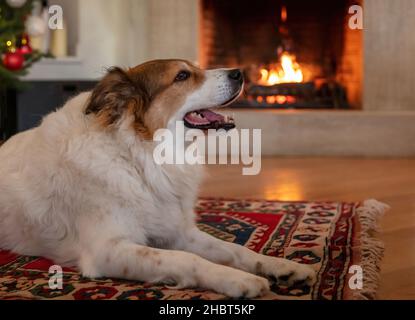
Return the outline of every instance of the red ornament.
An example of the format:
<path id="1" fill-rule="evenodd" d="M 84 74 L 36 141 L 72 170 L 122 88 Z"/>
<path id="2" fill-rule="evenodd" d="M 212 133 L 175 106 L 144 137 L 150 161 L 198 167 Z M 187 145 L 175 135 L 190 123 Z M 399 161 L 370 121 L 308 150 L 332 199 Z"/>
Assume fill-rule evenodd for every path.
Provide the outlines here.
<path id="1" fill-rule="evenodd" d="M 27 45 L 22 45 L 22 46 L 16 49 L 16 52 L 21 54 L 22 55 L 31 54 L 33 50 L 32 49 L 30 45 L 26 44 Z"/>
<path id="2" fill-rule="evenodd" d="M 3 64 L 7 69 L 12 71 L 16 71 L 20 70 L 23 66 L 25 61 L 23 56 L 21 53 L 17 52 L 9 52 L 4 55 L 3 60 Z"/>
<path id="3" fill-rule="evenodd" d="M 30 39 L 28 35 L 27 34 L 23 34 L 18 42 L 18 47 L 15 51 L 23 55 L 31 54 L 33 51 L 31 46 L 30 45 Z"/>

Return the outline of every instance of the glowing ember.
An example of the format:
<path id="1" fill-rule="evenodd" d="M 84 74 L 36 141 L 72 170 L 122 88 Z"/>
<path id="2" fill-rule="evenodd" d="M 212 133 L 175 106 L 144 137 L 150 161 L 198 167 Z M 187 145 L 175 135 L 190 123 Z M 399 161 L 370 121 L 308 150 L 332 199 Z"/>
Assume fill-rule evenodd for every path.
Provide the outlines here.
<path id="1" fill-rule="evenodd" d="M 299 83 L 303 82 L 303 74 L 300 65 L 296 61 L 295 56 L 285 52 L 281 56 L 280 60 L 280 64 L 278 67 L 267 69 L 260 69 L 261 79 L 259 80 L 259 84 L 269 86 L 278 84 L 283 83 Z"/>
<path id="2" fill-rule="evenodd" d="M 276 95 L 273 95 L 264 97 L 260 96 L 256 97 L 256 101 L 259 103 L 263 103 L 264 101 L 268 104 L 291 104 L 296 102 L 296 98 L 294 96 Z"/>

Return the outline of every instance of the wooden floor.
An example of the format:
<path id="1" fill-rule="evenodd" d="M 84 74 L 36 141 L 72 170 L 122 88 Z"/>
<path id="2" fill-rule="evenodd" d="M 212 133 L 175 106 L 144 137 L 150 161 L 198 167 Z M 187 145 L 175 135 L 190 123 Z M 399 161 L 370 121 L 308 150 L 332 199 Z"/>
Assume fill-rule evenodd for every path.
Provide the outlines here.
<path id="1" fill-rule="evenodd" d="M 383 232 L 379 237 L 385 241 L 386 250 L 382 265 L 381 282 L 379 293 L 379 299 L 415 299 L 415 159 L 364 159 L 342 158 L 338 159 L 328 158 L 264 158 L 262 162 L 262 170 L 259 176 L 242 176 L 240 166 L 209 166 L 208 175 L 202 189 L 201 195 L 206 196 L 244 198 L 263 198 L 273 200 L 313 200 L 358 201 L 373 198 L 388 204 L 393 208 L 385 216 L 382 221 Z"/>

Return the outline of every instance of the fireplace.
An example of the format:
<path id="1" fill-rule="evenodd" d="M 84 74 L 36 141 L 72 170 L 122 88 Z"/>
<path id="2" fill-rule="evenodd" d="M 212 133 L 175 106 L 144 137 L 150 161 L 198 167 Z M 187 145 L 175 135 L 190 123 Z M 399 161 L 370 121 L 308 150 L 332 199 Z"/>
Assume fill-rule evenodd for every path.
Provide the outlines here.
<path id="1" fill-rule="evenodd" d="M 319 109 L 323 108 L 350 109 L 360 109 L 362 98 L 362 30 L 351 30 L 348 26 L 349 15 L 348 10 L 351 5 L 357 4 L 362 5 L 362 1 L 340 0 L 264 0 L 260 1 L 242 0 L 200 0 L 200 62 L 203 68 L 213 68 L 222 66 L 243 68 L 246 81 L 244 94 L 231 106 L 241 108 L 268 108 L 287 109 L 296 108 Z"/>

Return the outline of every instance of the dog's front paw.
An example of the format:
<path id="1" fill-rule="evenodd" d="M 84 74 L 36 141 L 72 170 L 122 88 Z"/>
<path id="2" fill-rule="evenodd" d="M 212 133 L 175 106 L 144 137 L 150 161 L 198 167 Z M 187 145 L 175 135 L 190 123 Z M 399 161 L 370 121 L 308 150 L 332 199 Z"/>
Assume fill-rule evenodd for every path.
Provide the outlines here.
<path id="1" fill-rule="evenodd" d="M 270 284 L 268 280 L 262 277 L 238 270 L 229 268 L 216 273 L 210 277 L 209 283 L 207 286 L 216 291 L 222 293 L 231 298 L 253 298 L 265 295 L 270 291 Z"/>
<path id="2" fill-rule="evenodd" d="M 290 286 L 297 284 L 303 284 L 311 286 L 315 283 L 316 279 L 316 272 L 310 266 L 302 264 L 297 263 L 286 259 L 264 256 L 264 259 L 257 263 L 257 273 L 262 275 L 279 284 Z"/>
<path id="3" fill-rule="evenodd" d="M 267 279 L 254 275 L 248 274 L 243 277 L 236 277 L 233 279 L 229 279 L 225 281 L 226 285 L 224 292 L 227 296 L 234 298 L 253 298 L 265 295 L 270 289 L 270 285 Z"/>

